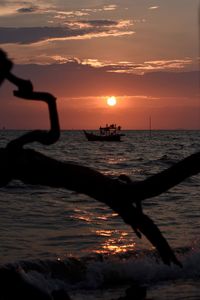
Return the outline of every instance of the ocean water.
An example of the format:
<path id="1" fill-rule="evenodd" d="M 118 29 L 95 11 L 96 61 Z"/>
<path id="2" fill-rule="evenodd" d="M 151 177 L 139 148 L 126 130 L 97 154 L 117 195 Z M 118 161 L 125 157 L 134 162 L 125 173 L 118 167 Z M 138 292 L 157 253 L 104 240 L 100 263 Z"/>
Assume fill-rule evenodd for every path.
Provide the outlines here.
<path id="1" fill-rule="evenodd" d="M 128 225 L 124 224 L 120 217 L 105 205 L 87 196 L 60 188 L 54 188 L 26 185 L 18 181 L 13 181 L 7 186 L 0 189 L 0 258 L 1 268 L 13 270 L 26 281 L 50 294 L 61 289 L 67 291 L 71 298 L 76 300 L 85 299 L 116 299 L 124 295 L 126 287 L 135 282 L 147 288 L 147 298 L 157 300 L 200 299 L 200 174 L 188 179 L 161 195 L 143 202 L 144 211 L 157 224 L 183 264 L 183 269 L 176 266 L 166 267 L 159 259 L 152 246 L 145 238 L 138 239 Z M 126 131 L 121 143 L 89 142 L 85 139 L 82 131 L 62 131 L 60 140 L 54 145 L 46 147 L 35 143 L 25 147 L 34 149 L 59 160 L 74 162 L 91 167 L 109 176 L 117 177 L 121 174 L 126 174 L 134 181 L 142 180 L 167 168 L 182 159 L 200 150 L 200 131 L 152 131 L 151 137 L 148 131 Z M 0 147 L 4 147 L 7 142 L 23 133 L 19 131 L 5 131 L 0 131 Z"/>

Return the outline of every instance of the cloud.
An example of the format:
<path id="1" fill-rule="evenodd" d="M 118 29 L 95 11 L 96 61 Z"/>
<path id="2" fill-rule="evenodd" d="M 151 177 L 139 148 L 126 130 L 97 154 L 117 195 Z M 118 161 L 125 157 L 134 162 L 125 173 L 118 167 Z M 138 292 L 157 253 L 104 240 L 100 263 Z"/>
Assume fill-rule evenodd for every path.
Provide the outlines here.
<path id="1" fill-rule="evenodd" d="M 149 10 L 154 10 L 159 8 L 159 6 L 153 6 L 149 7 Z"/>
<path id="2" fill-rule="evenodd" d="M 92 66 L 93 67 L 98 67 L 104 68 L 105 71 L 115 73 L 139 74 L 143 74 L 144 72 L 161 71 L 178 71 L 188 66 L 191 66 L 193 62 L 191 58 L 186 58 L 184 59 L 164 60 L 148 61 L 141 64 L 137 64 L 133 62 L 129 61 L 120 61 L 115 63 L 108 61 L 100 61 L 96 59 L 90 59 L 82 60 L 82 64 L 87 64 Z"/>
<path id="3" fill-rule="evenodd" d="M 79 39 L 90 39 L 95 37 L 118 36 L 129 35 L 134 33 L 129 27 L 133 24 L 128 20 L 113 21 L 109 20 L 91 20 L 89 21 L 75 21 L 65 22 L 65 26 L 53 27 L 23 27 L 19 28 L 9 27 L 0 27 L 0 43 L 3 44 L 11 43 L 26 44 L 30 44 L 40 42 L 46 42 L 62 40 Z"/>
<path id="4" fill-rule="evenodd" d="M 50 28 L 52 27 L 31 27 L 17 28 L 13 28 L 7 27 L 9 28 L 0 28 L 0 43 L 14 43 L 27 44 L 36 42 L 45 39 L 53 37 L 62 37 L 68 34 L 67 29 L 63 28 L 56 27 Z"/>
<path id="5" fill-rule="evenodd" d="M 54 12 L 56 11 L 50 11 L 56 13 L 56 16 L 55 14 L 54 18 L 58 18 L 59 16 L 61 17 L 62 15 L 62 18 L 71 17 L 81 17 L 89 15 L 89 13 L 82 10 L 78 10 L 74 11 L 60 11 Z"/>
<path id="6" fill-rule="evenodd" d="M 56 12 L 57 14 L 64 15 L 67 17 L 74 17 L 81 16 L 85 16 L 93 14 L 102 12 L 106 12 L 113 11 L 117 9 L 117 5 L 111 4 L 113 5 L 105 5 L 102 7 L 82 8 L 74 10 L 63 10 L 59 9 L 59 5 L 57 9 L 55 7 L 54 11 L 52 8 L 51 12 Z"/>
<path id="7" fill-rule="evenodd" d="M 17 9 L 17 12 L 20 13 L 33 13 L 37 11 L 38 11 L 38 7 L 36 6 L 31 6 L 27 7 L 24 7 Z"/>
<path id="8" fill-rule="evenodd" d="M 117 28 L 118 29 L 122 29 L 131 27 L 133 24 L 133 22 L 129 20 L 121 20 L 117 21 L 111 20 L 104 20 L 100 19 L 102 20 L 90 20 L 72 21 L 68 21 L 64 23 L 64 24 L 72 29 L 83 28 L 89 28 L 95 30 L 113 30 Z"/>
<path id="9" fill-rule="evenodd" d="M 102 27 L 113 26 L 117 26 L 119 22 L 110 20 L 89 20 L 85 21 L 81 21 L 81 23 L 89 24 L 92 27 Z"/>
<path id="10" fill-rule="evenodd" d="M 43 11 L 43 6 L 40 7 L 35 5 L 32 1 L 1 1 L 0 4 L 0 15 L 5 16 L 21 14 L 32 13 L 39 12 Z"/>
<path id="11" fill-rule="evenodd" d="M 103 12 L 108 11 L 112 11 L 116 10 L 118 6 L 114 4 L 110 4 L 112 5 L 105 5 L 101 8 L 84 8 L 80 10 L 83 11 L 92 13 Z"/>
<path id="12" fill-rule="evenodd" d="M 106 5 L 108 6 L 104 6 L 102 10 L 107 11 L 112 11 L 117 9 L 117 5 Z"/>
<path id="13" fill-rule="evenodd" d="M 117 9 L 117 5 L 113 4 L 109 5 L 105 5 L 102 7 L 93 7 L 93 3 L 90 8 L 83 8 L 71 10 L 70 9 L 66 10 L 66 3 L 63 4 L 55 1 L 41 1 L 43 0 L 37 1 L 39 5 L 35 5 L 34 1 L 32 0 L 23 1 L 17 0 L 19 1 L 5 0 L 1 0 L 0 3 L 0 15 L 5 16 L 21 14 L 34 13 L 39 12 L 37 13 L 50 14 L 55 18 L 59 19 L 58 18 L 62 15 L 66 17 L 80 17 L 102 12 L 108 12 L 113 11 Z M 65 10 L 63 10 L 63 7 L 65 7 Z"/>
<path id="14" fill-rule="evenodd" d="M 83 28 L 90 28 L 97 29 L 113 27 L 113 26 L 118 27 L 118 26 L 120 23 L 120 22 L 108 20 L 83 20 L 81 21 L 68 21 L 64 23 L 66 25 L 72 29 Z"/>
<path id="15" fill-rule="evenodd" d="M 184 68 L 188 65 L 192 64 L 192 59 L 190 58 L 186 58 L 184 59 L 164 60 L 160 60 L 150 61 L 144 62 L 144 64 L 139 66 L 138 69 L 145 70 L 179 70 Z"/>

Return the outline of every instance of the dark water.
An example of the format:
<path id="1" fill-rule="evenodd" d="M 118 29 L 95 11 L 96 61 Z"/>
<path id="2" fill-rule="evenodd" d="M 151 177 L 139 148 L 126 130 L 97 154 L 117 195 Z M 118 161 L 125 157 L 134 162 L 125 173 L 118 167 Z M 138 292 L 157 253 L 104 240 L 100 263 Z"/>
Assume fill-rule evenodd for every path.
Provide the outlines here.
<path id="1" fill-rule="evenodd" d="M 114 299 L 122 292 L 123 286 L 135 281 L 148 286 L 148 295 L 153 299 L 200 299 L 200 249 L 200 174 L 190 178 L 162 195 L 145 201 L 144 210 L 157 224 L 173 248 L 179 249 L 178 255 L 183 264 L 183 269 L 165 266 L 155 258 L 151 245 L 143 237 L 140 241 L 128 226 L 123 223 L 119 217 L 103 204 L 86 196 L 62 189 L 54 189 L 46 187 L 25 185 L 18 181 L 13 181 L 6 187 L 0 189 L 0 203 L 1 221 L 0 232 L 0 261 L 2 265 L 9 263 L 10 267 L 18 268 L 20 274 L 28 276 L 29 280 L 37 285 L 41 285 L 41 277 L 43 283 L 42 287 L 48 290 L 57 289 L 61 286 L 68 290 L 73 299 Z M 30 145 L 29 148 L 33 148 L 59 160 L 76 162 L 96 169 L 109 176 L 117 176 L 124 174 L 130 176 L 132 180 L 142 180 L 147 177 L 167 168 L 184 157 L 200 150 L 200 131 L 153 131 L 150 139 L 149 131 L 127 131 L 122 143 L 110 143 L 88 142 L 81 131 L 66 131 L 62 133 L 60 141 L 54 145 L 46 148 L 37 144 Z M 1 131 L 0 146 L 4 146 L 10 140 L 19 135 L 20 131 Z"/>

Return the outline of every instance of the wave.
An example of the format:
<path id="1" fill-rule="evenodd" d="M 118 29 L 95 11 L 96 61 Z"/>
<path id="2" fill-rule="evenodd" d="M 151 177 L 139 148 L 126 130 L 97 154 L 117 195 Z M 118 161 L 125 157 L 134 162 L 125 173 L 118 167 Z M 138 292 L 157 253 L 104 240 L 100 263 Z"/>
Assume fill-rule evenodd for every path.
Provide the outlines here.
<path id="1" fill-rule="evenodd" d="M 117 255 L 95 255 L 79 258 L 70 257 L 65 259 L 49 260 L 28 260 L 5 264 L 0 267 L 0 280 L 1 284 L 0 295 L 0 299 L 13 299 L 17 297 L 20 299 L 35 299 L 39 300 L 54 299 L 68 299 L 68 292 L 75 290 L 90 290 L 123 286 L 134 282 L 141 285 L 150 285 L 165 281 L 184 279 L 197 279 L 200 275 L 200 250 L 192 247 L 176 249 L 176 253 L 183 265 L 183 268 L 175 266 L 167 266 L 162 263 L 155 251 L 147 250 L 133 252 Z"/>

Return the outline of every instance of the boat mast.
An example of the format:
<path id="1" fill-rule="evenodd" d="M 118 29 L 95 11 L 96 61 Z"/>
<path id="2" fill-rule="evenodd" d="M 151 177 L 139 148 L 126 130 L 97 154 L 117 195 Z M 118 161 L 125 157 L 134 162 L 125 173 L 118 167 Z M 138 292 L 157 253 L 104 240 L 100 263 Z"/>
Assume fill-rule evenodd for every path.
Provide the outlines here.
<path id="1" fill-rule="evenodd" d="M 151 119 L 151 115 L 149 118 L 149 134 L 150 138 L 152 135 L 151 130 L 152 132 Z"/>

